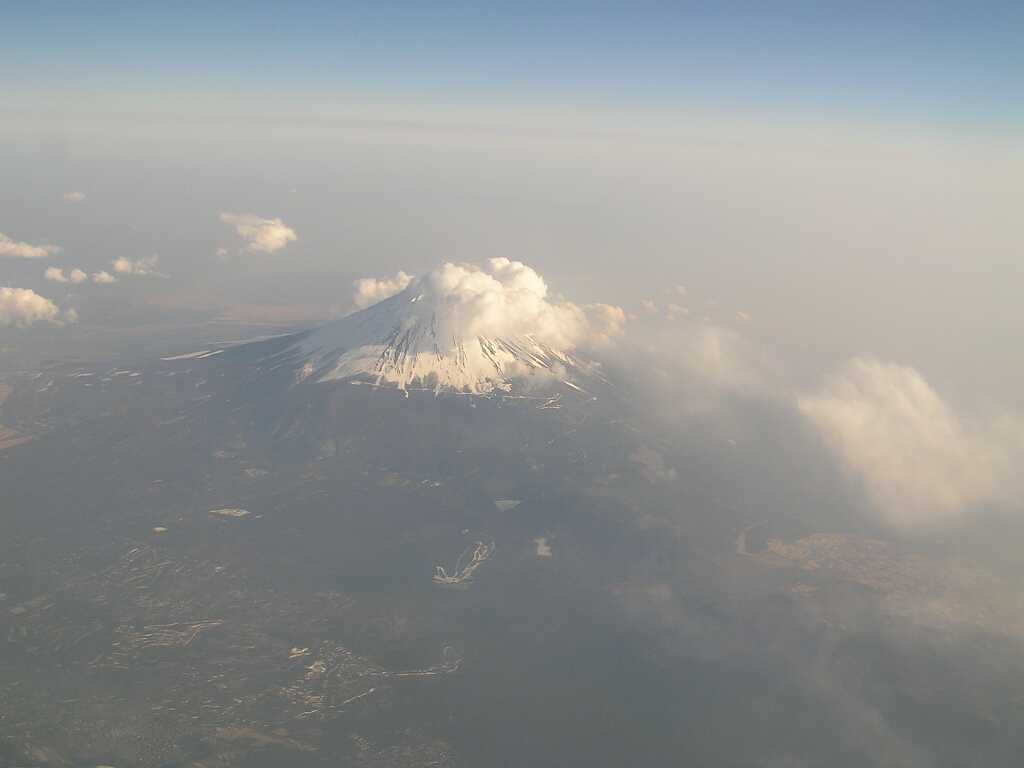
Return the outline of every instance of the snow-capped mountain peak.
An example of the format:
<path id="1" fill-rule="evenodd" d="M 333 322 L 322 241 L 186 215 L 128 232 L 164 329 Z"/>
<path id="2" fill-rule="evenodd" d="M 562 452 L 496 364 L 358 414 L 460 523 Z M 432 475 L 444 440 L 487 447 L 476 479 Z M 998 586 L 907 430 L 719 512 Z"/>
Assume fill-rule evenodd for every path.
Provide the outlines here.
<path id="1" fill-rule="evenodd" d="M 445 263 L 416 279 L 401 271 L 394 279 L 357 279 L 354 303 L 364 309 L 311 330 L 239 345 L 172 357 L 164 360 L 193 360 L 226 353 L 224 357 L 255 354 L 273 370 L 283 367 L 296 371 L 300 382 L 357 381 L 398 388 L 480 394 L 524 388 L 565 388 L 589 395 L 592 383 L 605 382 L 598 364 L 586 360 L 577 350 L 602 348 L 621 335 L 627 315 L 621 308 L 605 304 L 578 305 L 559 297 L 549 297 L 546 283 L 535 270 L 520 262 L 495 257 L 482 265 Z"/>
<path id="2" fill-rule="evenodd" d="M 568 352 L 558 349 L 531 333 L 500 335 L 466 332 L 467 308 L 463 303 L 444 300 L 444 296 L 424 289 L 422 279 L 413 283 L 400 293 L 373 306 L 303 334 L 296 343 L 302 358 L 303 376 L 321 382 L 339 380 L 366 380 L 403 389 L 418 387 L 484 394 L 498 390 L 510 391 L 516 381 L 542 375 L 563 382 L 587 366 Z"/>

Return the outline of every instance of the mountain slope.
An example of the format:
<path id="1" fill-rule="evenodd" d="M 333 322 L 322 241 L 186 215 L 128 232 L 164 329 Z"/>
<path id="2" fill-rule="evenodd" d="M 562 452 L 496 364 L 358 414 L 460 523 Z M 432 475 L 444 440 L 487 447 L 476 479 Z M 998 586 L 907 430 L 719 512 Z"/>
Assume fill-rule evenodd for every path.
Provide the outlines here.
<path id="1" fill-rule="evenodd" d="M 459 309 L 420 292 L 416 282 L 404 291 L 362 311 L 312 330 L 298 337 L 295 350 L 301 357 L 301 376 L 320 382 L 359 379 L 403 389 L 418 388 L 486 394 L 495 391 L 510 391 L 517 382 L 527 379 L 543 379 L 577 388 L 572 379 L 596 375 L 594 366 L 564 351 L 556 349 L 531 335 L 492 337 L 478 334 L 464 335 L 460 332 Z"/>

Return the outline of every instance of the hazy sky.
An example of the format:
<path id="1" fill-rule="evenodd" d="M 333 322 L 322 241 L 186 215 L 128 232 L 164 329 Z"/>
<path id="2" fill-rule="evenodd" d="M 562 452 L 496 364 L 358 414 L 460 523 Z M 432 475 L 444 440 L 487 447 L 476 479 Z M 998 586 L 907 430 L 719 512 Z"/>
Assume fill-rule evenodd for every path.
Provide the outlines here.
<path id="1" fill-rule="evenodd" d="M 1024 11 L 1017 2 L 713 2 L 608 2 L 604 0 L 415 3 L 374 0 L 366 2 L 252 2 L 186 3 L 54 2 L 6 4 L 1 17 L 5 33 L 3 84 L 33 90 L 46 88 L 255 90 L 264 93 L 302 93 L 312 99 L 337 90 L 376 98 L 382 94 L 437 98 L 619 104 L 633 107 L 690 104 L 873 117 L 1019 124 L 1024 112 L 1020 97 Z"/>
<path id="2" fill-rule="evenodd" d="M 1024 232 L 1020 208 L 1024 161 L 1024 8 L 1021 3 L 775 3 L 394 3 L 7 3 L 0 12 L 0 285 L 0 349 L 59 342 L 81 355 L 99 331 L 180 322 L 199 314 L 298 322 L 351 310 L 356 278 L 420 274 L 445 261 L 481 262 L 494 256 L 527 262 L 571 301 L 620 305 L 641 326 L 655 319 L 686 348 L 702 324 L 740 335 L 761 369 L 779 370 L 841 452 L 874 441 L 876 434 L 849 434 L 848 390 L 876 403 L 878 421 L 918 435 L 884 393 L 917 392 L 922 398 L 910 421 L 948 420 L 950 434 L 974 435 L 976 471 L 950 498 L 974 498 L 1006 459 L 983 438 L 1006 413 L 1024 413 Z M 919 485 L 963 457 L 943 449 L 919 475 Z"/>

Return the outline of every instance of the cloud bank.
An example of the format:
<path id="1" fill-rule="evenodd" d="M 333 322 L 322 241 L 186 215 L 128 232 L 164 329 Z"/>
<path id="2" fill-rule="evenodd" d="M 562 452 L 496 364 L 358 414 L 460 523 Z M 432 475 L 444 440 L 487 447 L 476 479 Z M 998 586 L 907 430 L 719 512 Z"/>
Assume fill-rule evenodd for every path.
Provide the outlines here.
<path id="1" fill-rule="evenodd" d="M 873 505 L 884 521 L 899 528 L 951 523 L 986 505 L 1020 502 L 1013 468 L 1024 458 L 1024 433 L 1015 419 L 971 420 L 961 416 L 912 368 L 885 363 L 869 358 L 854 358 L 835 374 L 820 393 L 798 399 L 799 408 L 820 431 L 827 445 L 847 469 L 862 480 Z"/>
<path id="2" fill-rule="evenodd" d="M 265 253 L 270 254 L 281 250 L 289 243 L 298 239 L 294 230 L 284 224 L 280 218 L 266 219 L 251 213 L 238 213 L 222 212 L 219 217 L 222 222 L 234 228 L 236 234 L 246 242 L 243 250 L 249 254 Z"/>
<path id="3" fill-rule="evenodd" d="M 417 279 L 412 279 L 404 272 L 384 280 L 369 278 L 356 281 L 354 301 L 357 305 L 404 290 L 437 307 L 438 334 L 443 338 L 471 338 L 479 336 L 498 338 L 532 337 L 557 349 L 568 350 L 585 346 L 605 346 L 622 335 L 628 317 L 620 307 L 598 303 L 581 305 L 549 296 L 547 285 L 539 273 L 521 262 L 502 258 L 492 258 L 482 265 L 446 263 Z"/>
<path id="4" fill-rule="evenodd" d="M 15 241 L 0 231 L 0 257 L 32 259 L 45 258 L 60 251 L 60 247 L 52 245 L 34 245 L 24 242 Z"/>
<path id="5" fill-rule="evenodd" d="M 442 334 L 469 338 L 480 336 L 505 338 L 531 336 L 557 349 L 568 350 L 587 345 L 604 345 L 622 333 L 626 318 L 622 308 L 604 304 L 581 305 L 549 298 L 547 285 L 539 273 L 523 263 L 505 258 L 492 258 L 482 266 L 446 263 L 418 280 L 414 289 L 432 298 L 445 309 L 445 323 L 451 327 L 442 330 Z"/>
<path id="6" fill-rule="evenodd" d="M 26 327 L 41 322 L 60 323 L 60 312 L 57 306 L 51 301 L 29 289 L 5 287 L 0 287 L 0 326 Z"/>

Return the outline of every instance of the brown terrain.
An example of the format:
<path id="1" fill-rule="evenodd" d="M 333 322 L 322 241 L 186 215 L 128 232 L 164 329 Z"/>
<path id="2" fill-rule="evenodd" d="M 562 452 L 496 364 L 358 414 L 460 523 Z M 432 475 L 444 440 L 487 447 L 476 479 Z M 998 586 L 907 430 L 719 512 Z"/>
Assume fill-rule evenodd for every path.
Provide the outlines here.
<path id="1" fill-rule="evenodd" d="M 764 550 L 752 557 L 768 565 L 796 567 L 806 575 L 788 588 L 792 594 L 811 598 L 829 581 L 860 585 L 881 599 L 884 607 L 892 613 L 932 626 L 973 626 L 1003 636 L 1024 637 L 1024 601 L 1014 586 L 974 565 L 951 559 L 939 559 L 905 552 L 892 542 L 836 533 L 816 533 L 790 542 L 770 538 Z"/>
<path id="2" fill-rule="evenodd" d="M 0 424 L 0 451 L 20 445 L 31 441 L 32 437 L 18 432 Z M 12 387 L 6 384 L 0 383 L 0 405 L 2 405 L 12 392 Z"/>
<path id="3" fill-rule="evenodd" d="M 29 442 L 33 439 L 31 436 L 23 435 L 17 431 L 0 426 L 0 451 L 11 448 Z"/>

